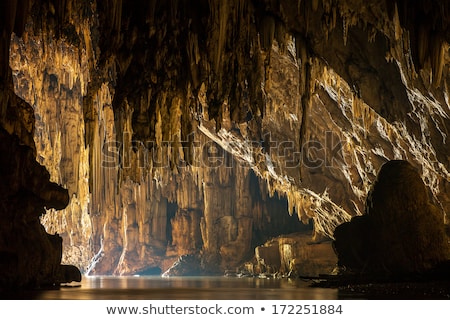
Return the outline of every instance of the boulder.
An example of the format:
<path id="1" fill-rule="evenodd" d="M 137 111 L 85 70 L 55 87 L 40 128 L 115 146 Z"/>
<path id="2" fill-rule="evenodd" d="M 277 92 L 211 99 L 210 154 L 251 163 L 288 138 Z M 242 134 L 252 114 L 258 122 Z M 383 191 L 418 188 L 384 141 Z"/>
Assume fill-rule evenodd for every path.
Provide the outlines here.
<path id="1" fill-rule="evenodd" d="M 236 274 L 239 276 L 246 275 L 250 275 L 262 277 L 265 276 L 288 277 L 311 276 L 317 277 L 321 274 L 331 273 L 335 267 L 337 260 L 333 250 L 331 241 L 328 239 L 318 242 L 313 240 L 313 233 L 310 231 L 303 231 L 279 236 L 270 239 L 262 245 L 255 248 L 255 254 L 252 260 L 245 263 L 241 266 Z"/>
<path id="2" fill-rule="evenodd" d="M 351 221 L 339 225 L 335 230 L 334 235 L 335 239 L 333 242 L 333 247 L 338 259 L 338 265 L 344 267 L 348 271 L 353 271 L 364 270 L 369 260 L 370 252 L 368 249 L 371 245 L 369 243 L 371 239 L 370 231 L 371 226 L 367 215 L 356 216 L 351 219 Z"/>
<path id="3" fill-rule="evenodd" d="M 433 268 L 450 258 L 449 244 L 444 225 L 444 215 L 430 200 L 427 189 L 418 172 L 409 162 L 401 160 L 394 160 L 386 163 L 382 166 L 366 200 L 365 214 L 339 226 L 335 229 L 333 246 L 338 258 L 338 265 L 344 269 L 362 273 L 383 274 L 408 274 L 424 272 Z"/>
<path id="4" fill-rule="evenodd" d="M 62 283 L 81 282 L 82 278 L 82 276 L 80 270 L 76 267 L 72 265 L 60 265 L 58 272 L 57 278 L 57 282 L 60 284 Z"/>

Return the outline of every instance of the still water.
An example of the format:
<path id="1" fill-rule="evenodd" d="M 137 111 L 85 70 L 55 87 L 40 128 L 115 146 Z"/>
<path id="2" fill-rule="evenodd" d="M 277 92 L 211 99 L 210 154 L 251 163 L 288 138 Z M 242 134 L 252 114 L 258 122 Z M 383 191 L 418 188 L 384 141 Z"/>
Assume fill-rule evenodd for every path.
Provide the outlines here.
<path id="1" fill-rule="evenodd" d="M 11 293 L 2 298 L 17 299 L 86 300 L 140 300 L 144 299 L 157 300 L 255 300 L 334 300 L 339 299 L 337 289 L 319 288 L 311 288 L 309 283 L 302 280 L 282 279 L 242 278 L 218 277 L 173 277 L 169 278 L 155 277 L 84 277 L 79 285 L 67 286 L 51 290 L 39 290 L 17 293 Z"/>

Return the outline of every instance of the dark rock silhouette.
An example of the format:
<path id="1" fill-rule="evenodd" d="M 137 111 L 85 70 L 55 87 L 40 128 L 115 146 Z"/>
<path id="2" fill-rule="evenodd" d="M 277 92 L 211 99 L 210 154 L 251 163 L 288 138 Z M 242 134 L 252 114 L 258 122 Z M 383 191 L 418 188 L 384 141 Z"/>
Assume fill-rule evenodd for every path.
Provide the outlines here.
<path id="1" fill-rule="evenodd" d="M 60 265 L 57 278 L 57 282 L 60 284 L 65 283 L 69 283 L 75 281 L 75 282 L 79 282 L 82 280 L 82 276 L 80 270 L 76 267 L 72 265 Z"/>
<path id="2" fill-rule="evenodd" d="M 423 272 L 431 269 L 449 259 L 449 248 L 447 236 L 445 232 L 442 214 L 430 200 L 425 186 L 417 170 L 408 161 L 394 160 L 388 162 L 383 165 L 373 186 L 367 197 L 365 214 L 337 227 L 335 231 L 334 247 L 339 260 L 338 264 L 348 270 L 361 273 L 384 274 L 410 274 Z"/>
<path id="3" fill-rule="evenodd" d="M 338 265 L 345 267 L 346 270 L 364 270 L 367 265 L 369 260 L 370 252 L 368 249 L 371 236 L 370 233 L 370 224 L 368 216 L 356 216 L 352 218 L 350 222 L 343 223 L 335 229 L 333 247 L 338 257 Z"/>
<path id="4" fill-rule="evenodd" d="M 34 153 L 32 148 L 21 144 L 17 136 L 11 135 L 0 127 L 0 201 L 2 205 L 0 209 L 0 255 L 1 259 L 0 266 L 0 287 L 37 287 L 55 284 L 58 268 L 61 262 L 62 254 L 62 238 L 58 235 L 49 235 L 40 222 L 39 217 L 45 212 L 45 208 L 52 208 L 61 209 L 68 205 L 69 199 L 67 190 L 50 181 L 48 171 L 36 162 Z"/>

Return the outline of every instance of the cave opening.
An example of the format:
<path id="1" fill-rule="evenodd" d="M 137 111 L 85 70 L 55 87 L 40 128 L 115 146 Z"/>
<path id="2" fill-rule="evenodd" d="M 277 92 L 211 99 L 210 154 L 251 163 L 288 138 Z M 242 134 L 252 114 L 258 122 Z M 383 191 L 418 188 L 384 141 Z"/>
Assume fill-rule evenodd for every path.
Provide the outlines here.
<path id="1" fill-rule="evenodd" d="M 158 276 L 162 274 L 162 271 L 160 267 L 149 267 L 144 269 L 140 271 L 139 271 L 138 275 L 141 276 Z"/>
<path id="2" fill-rule="evenodd" d="M 293 233 L 299 233 L 312 234 L 313 230 L 313 223 L 311 218 L 306 225 L 298 217 L 296 213 L 290 214 L 288 207 L 288 201 L 286 197 L 277 192 L 271 195 L 261 185 L 260 179 L 251 171 L 249 175 L 250 179 L 250 187 L 252 198 L 261 203 L 261 220 L 254 225 L 253 229 L 252 248 L 256 248 L 272 238 Z"/>

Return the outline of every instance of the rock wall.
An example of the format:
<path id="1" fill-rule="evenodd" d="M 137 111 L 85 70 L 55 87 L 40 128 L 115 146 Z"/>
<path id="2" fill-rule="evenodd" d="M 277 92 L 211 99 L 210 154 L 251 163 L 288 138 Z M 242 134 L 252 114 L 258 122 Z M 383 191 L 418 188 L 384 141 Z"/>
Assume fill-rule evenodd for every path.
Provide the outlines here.
<path id="1" fill-rule="evenodd" d="M 419 2 L 414 4 L 398 1 L 393 5 L 377 1 L 299 1 L 199 1 L 195 7 L 183 2 L 148 1 L 144 4 L 118 1 L 66 1 L 62 4 L 43 0 L 29 3 L 26 28 L 1 48 L 10 48 L 10 63 L 14 80 L 14 91 L 34 108 L 35 129 L 31 130 L 36 144 L 36 159 L 50 171 L 50 180 L 69 189 L 70 203 L 63 211 L 48 210 L 41 220 L 49 233 L 59 232 L 63 239 L 63 261 L 91 274 L 132 274 L 155 268 L 165 271 L 181 255 L 198 254 L 207 268 L 218 272 L 236 266 L 253 254 L 253 249 L 272 236 L 307 229 L 313 224 L 315 240 L 333 238 L 335 227 L 363 212 L 365 199 L 381 165 L 391 159 L 407 159 L 417 168 L 439 211 L 441 223 L 448 222 L 450 182 L 448 136 L 450 109 L 448 96 L 449 74 L 447 4 Z M 422 8 L 427 18 L 420 18 Z"/>

